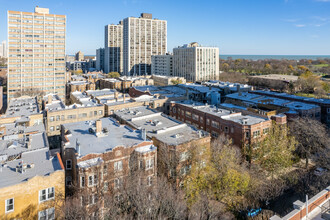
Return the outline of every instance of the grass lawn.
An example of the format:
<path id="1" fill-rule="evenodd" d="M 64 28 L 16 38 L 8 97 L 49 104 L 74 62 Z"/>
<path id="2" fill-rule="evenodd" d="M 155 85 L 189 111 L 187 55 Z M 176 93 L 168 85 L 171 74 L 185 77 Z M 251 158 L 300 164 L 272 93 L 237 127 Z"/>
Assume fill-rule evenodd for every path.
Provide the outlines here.
<path id="1" fill-rule="evenodd" d="M 313 67 L 322 68 L 323 67 L 327 67 L 330 65 L 328 64 L 315 64 L 317 65 L 313 65 Z"/>

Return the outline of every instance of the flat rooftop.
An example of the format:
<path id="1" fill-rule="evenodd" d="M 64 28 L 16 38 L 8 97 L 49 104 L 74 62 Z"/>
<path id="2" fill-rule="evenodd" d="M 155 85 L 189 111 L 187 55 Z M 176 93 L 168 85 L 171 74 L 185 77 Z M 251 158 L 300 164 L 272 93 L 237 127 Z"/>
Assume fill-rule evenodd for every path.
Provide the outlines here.
<path id="1" fill-rule="evenodd" d="M 85 85 L 89 83 L 85 81 L 80 80 L 82 81 L 71 81 L 67 83 L 70 85 Z"/>
<path id="2" fill-rule="evenodd" d="M 149 85 L 147 86 L 141 86 L 133 87 L 136 89 L 143 92 L 150 92 L 151 95 L 155 95 L 158 94 L 165 97 L 169 98 L 176 97 L 181 97 L 186 95 L 186 90 L 177 86 L 153 86 Z"/>
<path id="3" fill-rule="evenodd" d="M 197 103 L 190 101 L 186 100 L 188 101 L 176 102 L 178 103 L 196 110 L 218 117 L 223 119 L 232 121 L 236 123 L 242 124 L 242 121 L 244 121 L 246 126 L 247 125 L 251 125 L 258 124 L 265 121 L 270 120 L 264 118 L 252 115 L 243 115 L 240 113 L 233 113 L 232 111 L 222 108 L 217 108 L 216 106 L 210 105 L 206 105 L 202 103 Z"/>
<path id="4" fill-rule="evenodd" d="M 268 96 L 260 95 L 252 93 L 242 92 L 244 93 L 236 93 L 230 94 L 225 97 L 243 101 L 247 103 L 253 103 L 260 104 L 262 103 L 267 104 L 271 104 L 290 108 L 290 110 L 303 110 L 316 109 L 321 108 L 317 105 L 304 103 L 302 102 L 292 101 Z"/>
<path id="5" fill-rule="evenodd" d="M 102 104 L 98 104 L 95 100 L 90 98 L 89 96 L 84 93 L 77 91 L 73 92 L 70 94 L 75 97 L 80 103 L 81 104 L 74 104 L 70 106 L 67 107 L 72 109 L 72 108 L 89 107 L 102 106 Z"/>
<path id="6" fill-rule="evenodd" d="M 131 126 L 137 129 L 146 129 L 147 133 L 147 136 L 151 138 L 154 137 L 166 144 L 174 146 L 186 143 L 191 141 L 196 140 L 209 135 L 208 133 L 197 129 L 193 127 L 176 120 L 175 119 L 149 108 L 145 106 L 140 107 L 128 108 L 116 111 L 115 114 L 117 117 L 127 122 Z"/>
<path id="7" fill-rule="evenodd" d="M 252 88 L 252 86 L 245 84 L 235 83 L 219 81 L 220 80 L 210 80 L 207 82 L 202 83 L 207 86 L 211 86 L 220 88 L 221 90 L 228 89 L 233 92 L 233 91 L 237 91 L 237 87 L 244 90 L 251 90 Z"/>
<path id="8" fill-rule="evenodd" d="M 96 98 L 101 104 L 105 104 L 114 102 L 123 101 L 124 97 L 125 94 L 125 102 L 126 101 L 130 100 L 130 98 L 129 94 L 126 94 L 119 93 L 117 99 L 112 95 L 106 96 L 104 96 L 100 98 Z"/>
<path id="9" fill-rule="evenodd" d="M 36 97 L 32 98 L 28 97 L 30 98 L 23 98 L 11 99 L 8 105 L 8 106 L 7 110 L 5 114 L 5 118 L 14 117 L 22 117 L 26 116 L 27 117 L 31 115 L 38 114 L 40 113 L 40 110 L 38 106 Z"/>
<path id="10" fill-rule="evenodd" d="M 220 92 L 220 89 L 213 87 L 208 87 L 200 84 L 192 83 L 187 83 L 185 84 L 179 84 L 178 86 L 182 88 L 187 89 L 185 88 L 192 90 L 202 93 L 216 92 Z"/>
<path id="11" fill-rule="evenodd" d="M 101 90 L 89 90 L 85 91 L 88 96 L 96 97 L 103 96 L 112 96 L 110 95 L 114 96 L 115 92 L 118 92 L 114 89 L 105 89 Z"/>
<path id="12" fill-rule="evenodd" d="M 299 101 L 304 101 L 311 102 L 319 104 L 330 104 L 330 99 L 321 99 L 311 98 L 299 96 L 289 94 L 285 93 L 281 93 L 267 90 L 256 90 L 254 91 L 265 95 L 273 95 L 279 98 L 283 98 L 283 99 L 287 98 L 291 98 L 296 100 Z"/>
<path id="13" fill-rule="evenodd" d="M 270 119 L 268 119 L 252 115 L 243 115 L 240 113 L 237 113 L 229 115 L 225 116 L 223 116 L 220 118 L 230 121 L 232 121 L 239 124 L 246 125 L 253 125 L 261 123 L 266 121 L 270 121 Z"/>
<path id="14" fill-rule="evenodd" d="M 101 154 L 106 152 L 111 151 L 116 147 L 120 146 L 127 147 L 135 146 L 145 141 L 141 138 L 141 131 L 131 129 L 130 127 L 118 124 L 115 119 L 110 117 L 106 118 L 101 118 L 102 128 L 106 130 L 106 132 L 102 133 L 104 135 L 97 136 L 93 130 L 95 131 L 96 125 L 96 121 L 86 121 L 64 124 L 64 129 L 69 131 L 70 134 L 66 135 L 69 141 L 70 142 L 65 143 L 65 148 L 72 148 L 77 149 L 77 145 L 79 145 L 80 151 L 80 157 L 85 156 L 89 154 Z M 152 144 L 150 140 L 150 148 Z"/>
<path id="15" fill-rule="evenodd" d="M 52 102 L 50 103 L 48 103 L 48 96 L 45 96 L 44 99 L 46 101 L 45 110 L 47 110 L 50 112 L 51 112 L 74 109 L 83 108 L 89 107 L 102 106 L 102 104 L 98 104 L 96 101 L 91 99 L 87 96 L 80 92 L 73 92 L 75 93 L 75 97 L 80 101 L 80 104 L 75 103 L 71 105 L 67 106 L 64 104 L 58 96 L 54 94 L 49 94 L 52 95 Z"/>
<path id="16" fill-rule="evenodd" d="M 45 147 L 37 150 L 22 152 L 19 158 L 11 161 L 7 161 L 1 169 L 0 174 L 0 188 L 6 187 L 14 185 L 25 182 L 30 179 L 36 176 L 46 176 L 54 172 L 59 170 L 63 170 L 57 156 L 54 157 L 50 156 L 49 149 Z M 24 173 L 16 172 L 16 167 L 22 162 L 28 165 Z M 30 168 L 31 164 L 33 167 Z"/>
<path id="17" fill-rule="evenodd" d="M 298 80 L 298 76 L 291 75 L 287 75 L 273 74 L 268 74 L 270 75 L 266 75 L 250 76 L 254 78 L 269 79 L 276 80 L 280 80 L 288 82 L 293 81 L 293 82 Z"/>
<path id="18" fill-rule="evenodd" d="M 44 176 L 56 171 L 63 170 L 56 155 L 55 157 L 50 156 L 48 142 L 44 127 L 42 124 L 28 127 L 18 125 L 14 123 L 6 124 L 1 126 L 3 136 L 1 137 L 0 144 L 0 188 L 22 183 L 36 176 Z M 16 167 L 22 162 L 27 165 L 24 173 L 16 172 Z"/>

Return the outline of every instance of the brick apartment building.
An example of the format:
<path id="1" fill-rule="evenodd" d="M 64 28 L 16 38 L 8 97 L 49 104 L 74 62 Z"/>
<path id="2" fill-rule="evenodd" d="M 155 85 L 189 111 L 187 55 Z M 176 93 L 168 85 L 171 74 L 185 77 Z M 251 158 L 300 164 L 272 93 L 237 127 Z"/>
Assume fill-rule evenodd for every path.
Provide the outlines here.
<path id="1" fill-rule="evenodd" d="M 233 140 L 233 144 L 241 147 L 252 144 L 267 134 L 272 125 L 272 120 L 266 116 L 249 115 L 244 115 L 240 112 L 236 113 L 232 111 L 215 107 L 216 106 L 205 105 L 201 103 L 195 103 L 191 101 L 185 101 L 181 102 L 171 102 L 170 107 L 170 115 L 175 118 L 181 121 L 194 126 L 199 129 L 205 130 L 211 134 L 213 138 L 217 138 L 220 134 L 224 134 Z M 286 124 L 286 115 L 277 115 L 272 117 L 278 124 Z"/>
<path id="2" fill-rule="evenodd" d="M 46 128 L 46 132 L 49 139 L 51 149 L 52 148 L 58 148 L 60 145 L 60 132 L 61 124 L 68 123 L 83 121 L 88 120 L 95 120 L 104 117 L 104 106 L 94 101 L 89 99 L 83 100 L 78 104 L 73 104 L 67 107 L 56 94 L 50 94 L 45 96 L 43 100 L 44 119 L 44 123 Z"/>
<path id="3" fill-rule="evenodd" d="M 65 168 L 66 188 L 69 194 L 73 188 L 78 193 L 82 206 L 86 207 L 92 216 L 102 217 L 102 210 L 104 207 L 104 199 L 99 197 L 106 195 L 120 197 L 121 190 L 125 184 L 132 184 L 125 182 L 133 168 L 139 170 L 141 175 L 140 184 L 144 184 L 147 186 L 152 186 L 155 180 L 155 176 L 157 172 L 157 150 L 152 141 L 148 140 L 143 130 L 134 130 L 126 126 L 120 125 L 112 118 L 103 118 L 96 121 L 85 121 L 66 124 L 63 124 L 61 128 L 62 146 L 62 156 Z"/>
<path id="4" fill-rule="evenodd" d="M 273 97 L 279 98 L 287 100 L 295 101 L 303 103 L 316 105 L 320 107 L 321 109 L 321 122 L 330 126 L 330 99 L 322 99 L 310 98 L 293 95 L 292 95 L 285 93 L 280 93 L 271 91 L 261 90 L 254 90 L 256 91 L 251 91 L 251 93 Z"/>
<path id="5" fill-rule="evenodd" d="M 175 119 L 154 110 L 146 106 L 143 106 L 126 109 L 122 109 L 115 112 L 115 116 L 119 121 L 121 123 L 126 124 L 135 129 L 145 129 L 147 137 L 153 140 L 154 145 L 158 147 L 158 171 L 159 175 L 165 175 L 169 177 L 170 181 L 175 181 L 179 184 L 191 167 L 188 157 L 191 149 L 196 147 L 205 148 L 209 148 L 211 139 L 209 133 L 197 129 L 193 127 L 175 120 Z"/>
<path id="6" fill-rule="evenodd" d="M 263 110 L 264 109 L 273 111 L 274 110 L 283 113 L 287 116 L 288 120 L 299 117 L 308 117 L 321 121 L 321 109 L 318 105 L 305 103 L 298 101 L 294 101 L 272 97 L 265 95 L 260 95 L 253 93 L 241 92 L 230 94 L 226 96 L 226 101 L 224 102 L 244 107 L 249 107 Z"/>

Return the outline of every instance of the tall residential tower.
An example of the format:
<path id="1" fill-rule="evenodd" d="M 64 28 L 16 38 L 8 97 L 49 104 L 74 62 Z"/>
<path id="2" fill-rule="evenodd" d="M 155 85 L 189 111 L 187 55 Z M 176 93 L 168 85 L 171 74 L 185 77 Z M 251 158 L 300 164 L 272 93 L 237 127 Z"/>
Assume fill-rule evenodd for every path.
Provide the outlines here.
<path id="1" fill-rule="evenodd" d="M 123 66 L 124 75 L 132 76 L 135 75 L 146 75 L 151 74 L 151 55 L 161 55 L 166 54 L 167 50 L 167 21 L 165 20 L 152 19 L 152 14 L 142 13 L 140 18 L 130 17 L 123 19 L 123 33 L 124 37 L 123 46 L 123 57 L 124 61 Z"/>
<path id="2" fill-rule="evenodd" d="M 120 24 L 116 25 L 110 24 L 112 25 L 106 25 L 105 28 L 105 39 L 104 58 L 104 71 L 105 73 L 114 72 L 122 73 L 123 71 L 123 27 L 120 21 Z"/>
<path id="3" fill-rule="evenodd" d="M 65 47 L 66 15 L 61 15 L 49 14 L 49 8 L 40 8 L 37 6 L 34 13 L 28 12 L 12 11 L 8 11 L 8 46 L 9 50 L 8 59 L 8 100 L 17 97 L 25 95 L 34 95 L 44 93 L 57 93 L 61 98 L 65 98 Z"/>
<path id="4" fill-rule="evenodd" d="M 187 81 L 192 82 L 210 80 L 217 80 L 219 76 L 219 48 L 215 47 L 202 47 L 195 42 L 173 49 L 173 76 L 177 76 L 184 77 Z"/>

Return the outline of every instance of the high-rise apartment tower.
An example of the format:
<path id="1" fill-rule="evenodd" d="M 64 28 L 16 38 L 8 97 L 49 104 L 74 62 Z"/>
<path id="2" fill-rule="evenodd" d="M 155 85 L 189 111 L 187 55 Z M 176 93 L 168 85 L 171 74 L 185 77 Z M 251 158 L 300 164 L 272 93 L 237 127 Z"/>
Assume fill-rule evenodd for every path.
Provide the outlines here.
<path id="1" fill-rule="evenodd" d="M 166 54 L 167 50 L 167 21 L 165 20 L 152 19 L 152 14 L 142 13 L 139 18 L 131 17 L 125 18 L 123 21 L 123 34 L 124 38 L 123 45 L 123 60 L 124 58 L 123 67 L 124 75 L 130 75 L 128 76 L 139 75 L 144 75 L 151 74 L 151 55 L 161 55 Z"/>
<path id="2" fill-rule="evenodd" d="M 25 95 L 30 95 L 54 93 L 58 94 L 60 98 L 65 98 L 65 49 L 66 15 L 61 15 L 49 14 L 49 8 L 40 8 L 37 6 L 34 13 L 28 12 L 12 11 L 8 11 L 8 46 L 9 50 L 8 59 L 8 100 L 17 97 Z"/>
<path id="3" fill-rule="evenodd" d="M 104 59 L 104 71 L 105 73 L 114 72 L 122 73 L 123 69 L 123 27 L 121 23 L 121 22 L 117 25 L 113 25 L 113 24 L 105 26 L 105 38 Z"/>

